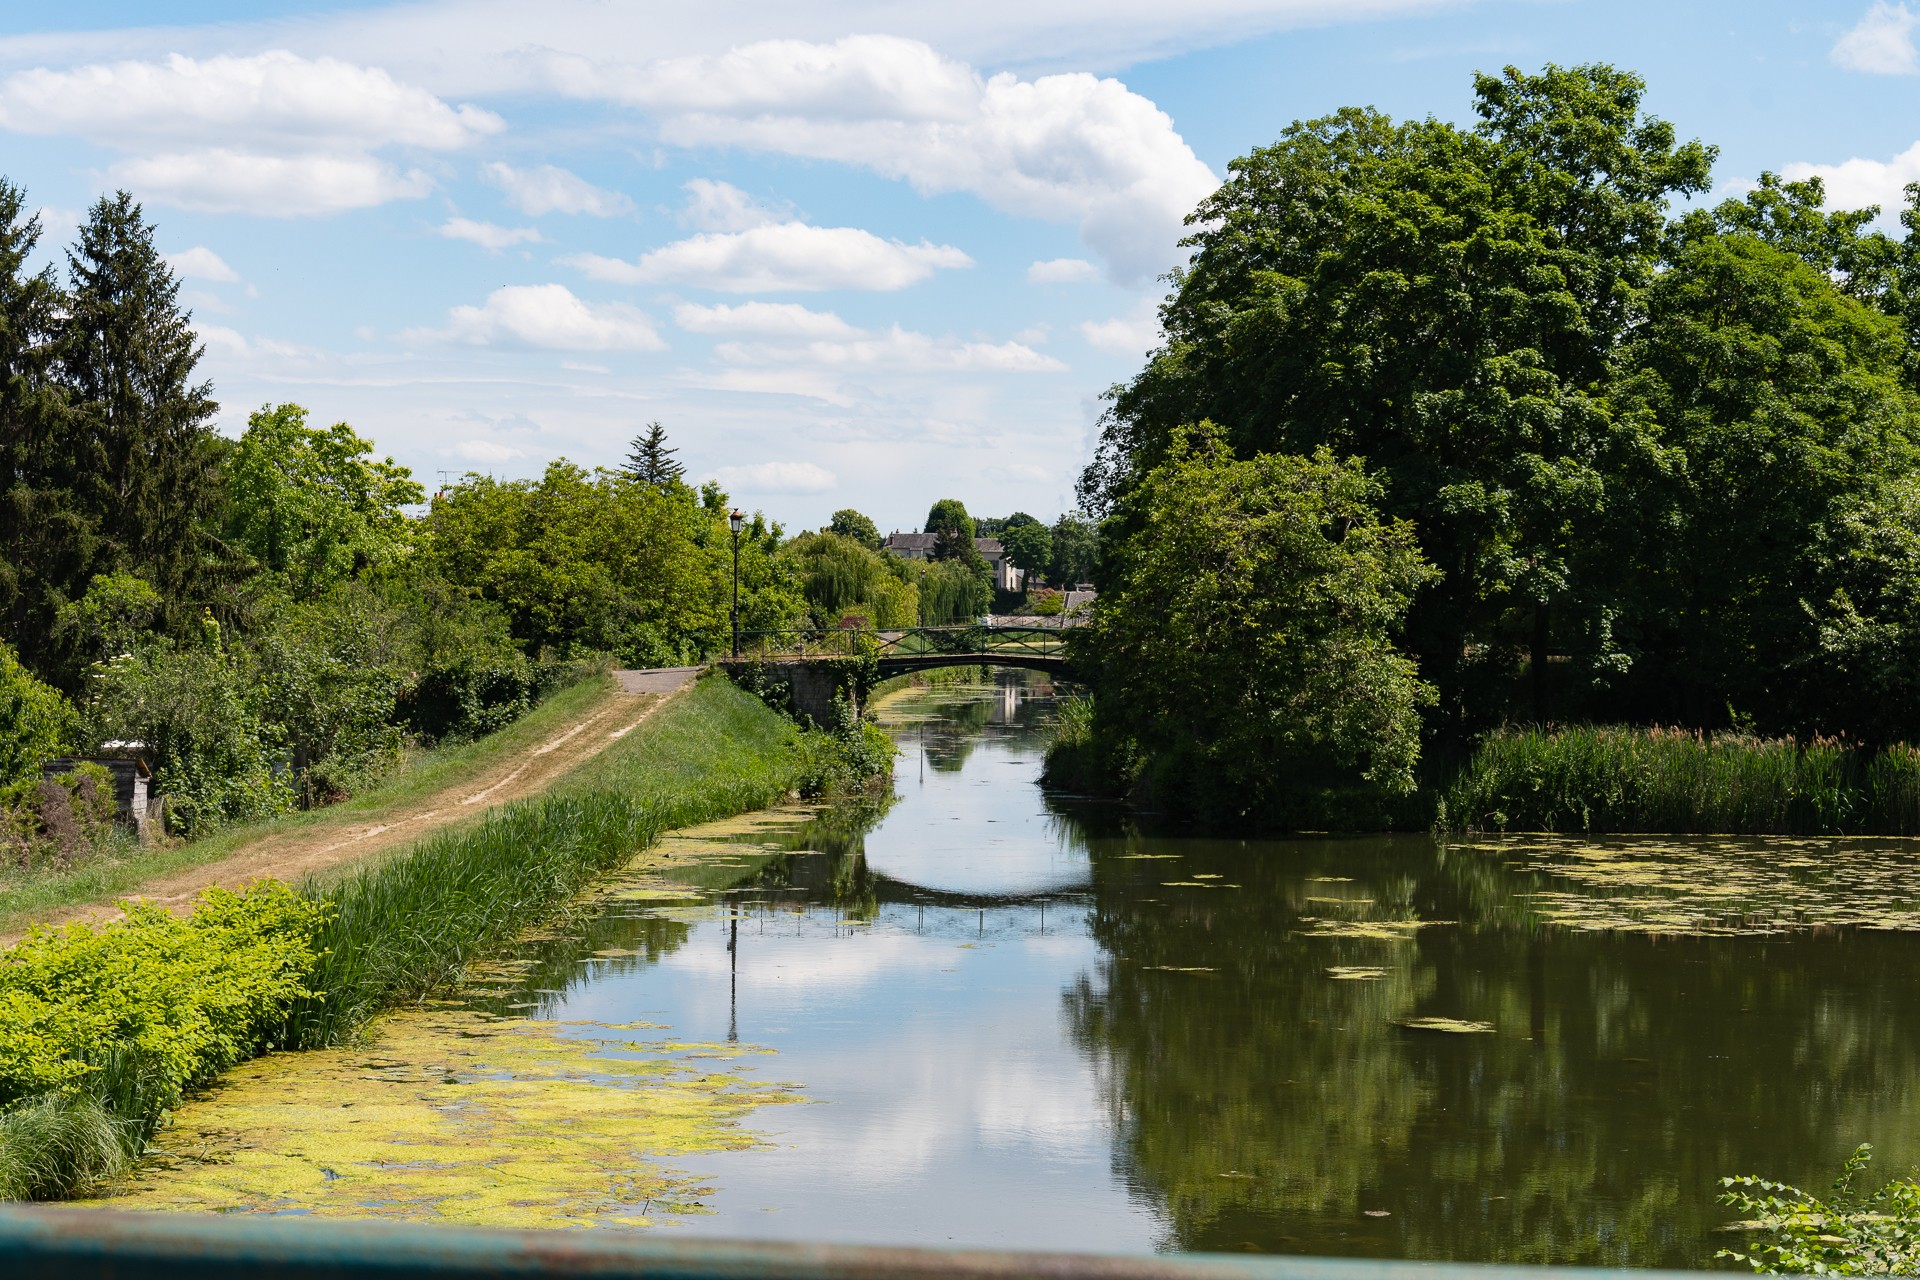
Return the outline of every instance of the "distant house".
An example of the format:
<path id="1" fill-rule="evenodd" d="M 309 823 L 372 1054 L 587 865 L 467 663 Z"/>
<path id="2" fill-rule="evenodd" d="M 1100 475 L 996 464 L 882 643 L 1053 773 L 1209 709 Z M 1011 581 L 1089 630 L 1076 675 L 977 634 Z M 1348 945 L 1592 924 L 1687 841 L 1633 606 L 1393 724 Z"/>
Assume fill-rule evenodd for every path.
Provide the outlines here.
<path id="1" fill-rule="evenodd" d="M 94 764 L 106 769 L 113 781 L 117 821 L 136 832 L 144 843 L 159 833 L 156 798 L 152 793 L 152 776 L 144 759 L 115 757 L 63 757 L 44 761 L 42 768 L 44 778 L 52 779 L 72 771 L 82 764 Z"/>
<path id="2" fill-rule="evenodd" d="M 1014 565 L 1007 557 L 1004 549 L 997 539 L 975 537 L 974 545 L 993 572 L 993 583 L 997 590 L 1009 593 L 1020 592 L 1024 586 L 1025 571 Z M 925 561 L 931 559 L 938 535 L 927 533 L 903 533 L 896 531 L 886 539 L 882 549 L 906 559 Z"/>

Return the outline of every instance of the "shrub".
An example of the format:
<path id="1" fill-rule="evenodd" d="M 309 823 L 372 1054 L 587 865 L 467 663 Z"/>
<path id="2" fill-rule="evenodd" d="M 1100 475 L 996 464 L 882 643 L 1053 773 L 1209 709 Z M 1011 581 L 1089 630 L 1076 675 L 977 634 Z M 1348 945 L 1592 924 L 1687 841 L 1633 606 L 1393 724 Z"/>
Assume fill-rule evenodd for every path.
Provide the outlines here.
<path id="1" fill-rule="evenodd" d="M 112 840 L 117 807 L 111 772 L 99 764 L 87 762 L 52 778 L 25 780 L 0 788 L 0 860 L 25 867 L 51 861 L 66 866 L 103 847 Z"/>
<path id="2" fill-rule="evenodd" d="M 0 786 L 38 777 L 43 760 L 63 753 L 74 737 L 78 719 L 74 709 L 58 691 L 38 680 L 19 663 L 11 647 L 0 641 Z"/>
<path id="3" fill-rule="evenodd" d="M 1824 1201 L 1791 1185 L 1751 1176 L 1723 1177 L 1721 1201 L 1751 1220 L 1743 1225 L 1756 1233 L 1746 1252 L 1722 1249 L 1715 1256 L 1745 1263 L 1760 1274 L 1881 1275 L 1920 1276 L 1920 1183 L 1911 1178 L 1893 1180 L 1870 1193 L 1858 1185 L 1871 1161 L 1871 1144 L 1861 1144 L 1848 1159 L 1830 1197 Z"/>
<path id="4" fill-rule="evenodd" d="M 1061 591 L 1049 588 L 1043 588 L 1030 593 L 1028 601 L 1028 612 L 1036 616 L 1047 617 L 1060 615 L 1064 609 L 1064 595 Z"/>

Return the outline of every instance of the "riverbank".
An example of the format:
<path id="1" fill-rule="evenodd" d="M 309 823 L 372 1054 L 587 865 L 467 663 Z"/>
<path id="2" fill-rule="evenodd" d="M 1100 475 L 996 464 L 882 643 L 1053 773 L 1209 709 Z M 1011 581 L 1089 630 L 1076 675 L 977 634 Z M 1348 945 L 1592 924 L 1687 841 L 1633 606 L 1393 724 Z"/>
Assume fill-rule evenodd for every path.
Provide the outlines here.
<path id="1" fill-rule="evenodd" d="M 201 840 L 131 851 L 128 856 L 89 859 L 65 869 L 24 873 L 0 882 L 0 947 L 17 942 L 29 926 L 86 920 L 98 924 L 119 915 L 118 900 L 135 895 L 183 910 L 201 890 L 215 886 L 235 888 L 264 877 L 294 882 L 338 865 L 398 849 L 435 830 L 477 821 L 487 808 L 539 793 L 626 734 L 663 699 L 663 693 L 628 693 L 614 676 L 598 676 L 555 693 L 518 721 L 486 737 L 421 753 L 384 784 L 339 804 L 225 831 Z"/>
<path id="2" fill-rule="evenodd" d="M 0 967 L 0 1168 L 0 1194 L 18 1198 L 67 1195 L 126 1169 L 183 1090 L 256 1052 L 342 1044 L 380 1009 L 420 998 L 451 982 L 467 964 L 565 906 L 593 877 L 623 864 L 667 829 L 766 805 L 844 777 L 849 746 L 826 735 L 805 733 L 723 679 L 704 680 L 543 795 L 494 810 L 476 824 L 442 832 L 402 853 L 306 883 L 298 896 L 317 908 L 318 919 L 288 911 L 274 917 L 217 890 L 182 922 L 152 907 L 96 929 L 81 925 L 33 936 L 24 945 L 47 953 L 47 963 Z M 298 980 L 264 985 L 239 949 L 213 939 L 196 967 L 168 969 L 170 999 L 117 999 L 103 1014 L 97 982 L 102 961 L 145 972 L 178 951 L 178 930 L 195 930 L 224 911 L 266 921 L 242 932 L 249 943 L 278 946 L 276 976 Z M 178 1089 L 159 1093 L 143 1085 L 161 1060 Z M 220 1034 L 197 1039 L 180 1033 L 211 1024 Z"/>
<path id="3" fill-rule="evenodd" d="M 1128 746 L 1102 740 L 1090 698 L 1065 702 L 1047 749 L 1044 780 L 1059 792 L 1125 799 L 1197 829 L 1265 833 L 1296 831 L 1582 832 L 1591 834 L 1840 835 L 1920 835 L 1920 748 L 1897 743 L 1876 749 L 1829 739 L 1806 740 L 1627 726 L 1571 726 L 1548 729 L 1502 729 L 1484 736 L 1458 766 L 1428 766 L 1426 783 L 1409 795 L 1391 796 L 1365 785 L 1281 793 L 1256 810 L 1222 813 L 1157 803 L 1150 784 L 1152 771 Z"/>

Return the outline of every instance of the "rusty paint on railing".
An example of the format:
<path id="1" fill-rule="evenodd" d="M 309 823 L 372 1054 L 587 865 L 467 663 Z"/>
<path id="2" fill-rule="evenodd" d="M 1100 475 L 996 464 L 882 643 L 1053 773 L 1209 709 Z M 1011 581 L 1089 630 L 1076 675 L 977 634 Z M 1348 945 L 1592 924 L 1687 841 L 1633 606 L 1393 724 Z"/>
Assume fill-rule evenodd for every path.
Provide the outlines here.
<path id="1" fill-rule="evenodd" d="M 612 1232 L 512 1232 L 289 1217 L 137 1214 L 96 1210 L 0 1206 L 0 1276 L 8 1280 L 577 1280 L 1003 1280 L 1021 1276 L 1050 1280 L 1608 1280 L 1677 1280 L 1683 1274 L 1242 1255 L 1104 1255 L 943 1250 L 691 1239 Z"/>

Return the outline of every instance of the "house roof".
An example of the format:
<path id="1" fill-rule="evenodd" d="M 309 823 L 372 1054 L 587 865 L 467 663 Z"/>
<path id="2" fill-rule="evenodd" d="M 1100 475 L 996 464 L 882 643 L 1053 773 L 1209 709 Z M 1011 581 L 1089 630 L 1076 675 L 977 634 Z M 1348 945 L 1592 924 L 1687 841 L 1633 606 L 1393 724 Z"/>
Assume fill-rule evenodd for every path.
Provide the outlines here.
<path id="1" fill-rule="evenodd" d="M 894 532 L 888 536 L 884 544 L 884 549 L 903 552 L 908 551 L 932 552 L 937 540 L 937 535 L 932 533 L 908 533 Z M 1002 545 L 997 539 L 976 537 L 973 541 L 976 549 L 984 558 L 991 560 L 1003 558 L 1004 552 Z"/>

